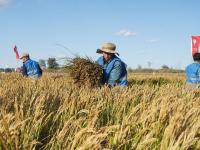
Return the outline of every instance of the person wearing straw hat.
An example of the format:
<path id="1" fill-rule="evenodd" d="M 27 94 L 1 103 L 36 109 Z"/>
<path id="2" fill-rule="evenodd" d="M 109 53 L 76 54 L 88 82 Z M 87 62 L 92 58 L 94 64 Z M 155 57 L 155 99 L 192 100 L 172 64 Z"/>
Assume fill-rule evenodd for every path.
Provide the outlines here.
<path id="1" fill-rule="evenodd" d="M 25 76 L 33 78 L 38 78 L 42 76 L 42 70 L 39 65 L 39 63 L 35 61 L 30 59 L 30 57 L 28 53 L 23 53 L 22 57 L 20 58 L 22 61 L 23 62 L 22 71 L 23 76 Z"/>
<path id="2" fill-rule="evenodd" d="M 119 57 L 119 53 L 116 50 L 116 45 L 112 43 L 104 43 L 101 49 L 97 49 L 96 53 L 103 54 L 103 56 L 99 57 L 99 59 L 97 61 L 98 64 L 102 66 L 103 70 L 103 84 L 105 84 L 111 87 L 114 86 L 118 85 L 119 86 L 126 86 L 128 82 L 127 79 L 127 72 L 126 65 L 120 58 L 115 55 L 118 55 Z"/>
<path id="3" fill-rule="evenodd" d="M 195 53 L 193 56 L 193 58 L 194 62 L 186 67 L 185 71 L 186 75 L 186 83 L 193 86 L 193 87 L 200 88 L 200 53 Z"/>

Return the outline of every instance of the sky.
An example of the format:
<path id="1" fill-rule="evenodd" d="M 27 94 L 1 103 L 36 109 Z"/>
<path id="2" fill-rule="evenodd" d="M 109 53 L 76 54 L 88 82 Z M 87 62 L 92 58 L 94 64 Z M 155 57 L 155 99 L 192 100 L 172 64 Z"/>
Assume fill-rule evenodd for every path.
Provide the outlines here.
<path id="1" fill-rule="evenodd" d="M 19 53 L 28 52 L 33 60 L 46 59 L 53 57 L 59 58 L 62 57 L 74 57 L 74 55 L 87 56 L 96 59 L 101 55 L 96 54 L 96 49 L 101 47 L 104 42 L 112 42 L 116 44 L 121 59 L 127 64 L 129 68 L 137 68 L 139 65 L 143 67 L 159 68 L 164 65 L 178 69 L 184 69 L 188 64 L 192 63 L 191 50 L 191 35 L 200 35 L 200 0 L 0 0 L 0 67 L 18 67 L 23 63 L 16 60 L 13 50 L 14 46 L 17 45 Z"/>

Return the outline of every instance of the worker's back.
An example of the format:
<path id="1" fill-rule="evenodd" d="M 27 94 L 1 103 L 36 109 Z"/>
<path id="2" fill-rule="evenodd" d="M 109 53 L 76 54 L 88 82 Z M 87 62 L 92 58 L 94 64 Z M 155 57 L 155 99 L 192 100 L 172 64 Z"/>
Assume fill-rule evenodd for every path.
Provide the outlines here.
<path id="1" fill-rule="evenodd" d="M 186 82 L 189 84 L 200 83 L 200 64 L 196 62 L 193 63 L 187 66 L 185 71 L 186 75 Z"/>

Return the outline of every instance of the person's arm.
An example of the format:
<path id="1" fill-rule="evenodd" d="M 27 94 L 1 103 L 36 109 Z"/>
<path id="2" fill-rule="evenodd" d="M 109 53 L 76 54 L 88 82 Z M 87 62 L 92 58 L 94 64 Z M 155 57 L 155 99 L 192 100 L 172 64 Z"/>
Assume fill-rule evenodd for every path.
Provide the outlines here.
<path id="1" fill-rule="evenodd" d="M 199 81 L 200 83 L 200 67 L 197 72 L 197 78 Z"/>
<path id="2" fill-rule="evenodd" d="M 39 74 L 42 75 L 42 71 L 43 72 L 39 64 L 38 63 Z"/>
<path id="3" fill-rule="evenodd" d="M 123 70 L 122 67 L 122 63 L 118 61 L 116 61 L 112 70 L 110 73 L 108 81 L 108 85 L 110 86 L 114 86 L 117 85 L 118 82 L 121 76 Z"/>
<path id="4" fill-rule="evenodd" d="M 22 75 L 24 76 L 28 76 L 27 71 L 27 70 L 24 64 L 23 63 L 22 70 Z"/>

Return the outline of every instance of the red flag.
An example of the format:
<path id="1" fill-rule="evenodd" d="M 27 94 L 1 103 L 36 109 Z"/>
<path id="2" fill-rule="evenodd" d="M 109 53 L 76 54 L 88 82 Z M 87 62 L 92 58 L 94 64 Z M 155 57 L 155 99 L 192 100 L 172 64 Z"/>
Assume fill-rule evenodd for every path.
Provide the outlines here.
<path id="1" fill-rule="evenodd" d="M 192 43 L 191 41 L 192 49 L 192 55 L 194 55 L 196 53 L 200 53 L 200 36 L 192 36 Z"/>
<path id="2" fill-rule="evenodd" d="M 16 57 L 17 61 L 19 58 L 19 54 L 16 46 L 15 45 L 14 50 Z"/>

